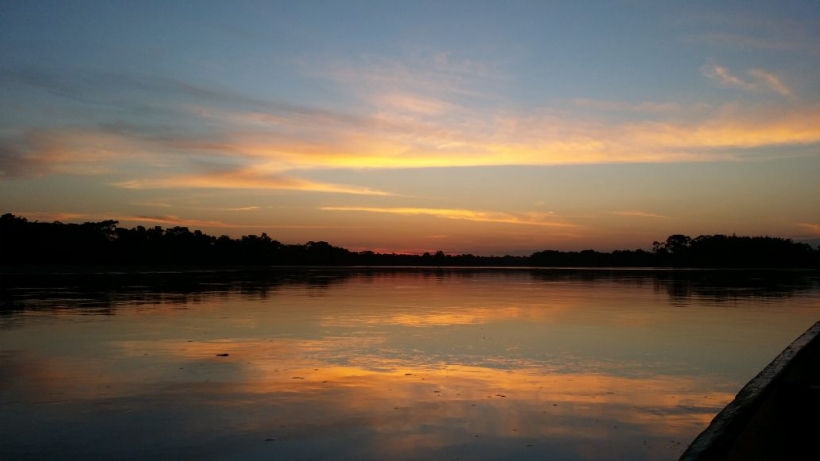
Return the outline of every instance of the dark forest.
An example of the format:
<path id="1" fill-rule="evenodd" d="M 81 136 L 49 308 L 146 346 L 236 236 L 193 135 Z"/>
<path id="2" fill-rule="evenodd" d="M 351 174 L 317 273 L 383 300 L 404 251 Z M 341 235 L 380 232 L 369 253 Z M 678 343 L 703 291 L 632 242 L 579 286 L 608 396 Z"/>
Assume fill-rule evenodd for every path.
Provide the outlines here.
<path id="1" fill-rule="evenodd" d="M 448 255 L 441 251 L 420 255 L 375 253 L 371 251 L 354 252 L 322 241 L 299 244 L 284 244 L 263 233 L 259 235 L 246 235 L 236 239 L 225 235 L 217 237 L 183 227 L 145 227 L 123 228 L 114 220 L 76 224 L 31 221 L 11 214 L 0 215 L 0 265 L 118 265 L 205 266 L 236 265 L 329 266 L 444 266 L 575 267 L 689 267 L 712 268 L 820 268 L 820 248 L 814 249 L 809 244 L 768 236 L 703 235 L 693 238 L 683 235 L 673 235 L 662 241 L 653 242 L 652 250 L 617 250 L 612 252 L 543 250 L 528 256 L 477 256 L 469 254 Z"/>

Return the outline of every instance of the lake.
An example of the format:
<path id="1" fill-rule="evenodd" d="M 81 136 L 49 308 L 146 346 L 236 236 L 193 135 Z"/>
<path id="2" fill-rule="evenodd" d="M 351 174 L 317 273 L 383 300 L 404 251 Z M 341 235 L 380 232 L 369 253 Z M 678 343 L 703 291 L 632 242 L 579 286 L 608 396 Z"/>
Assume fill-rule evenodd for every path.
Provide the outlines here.
<path id="1" fill-rule="evenodd" d="M 737 391 L 785 347 L 820 318 L 820 277 L 817 272 L 504 269 L 252 269 L 212 271 L 87 271 L 54 275 L 5 273 L 0 284 L 0 456 L 4 459 L 513 459 L 675 459 Z"/>

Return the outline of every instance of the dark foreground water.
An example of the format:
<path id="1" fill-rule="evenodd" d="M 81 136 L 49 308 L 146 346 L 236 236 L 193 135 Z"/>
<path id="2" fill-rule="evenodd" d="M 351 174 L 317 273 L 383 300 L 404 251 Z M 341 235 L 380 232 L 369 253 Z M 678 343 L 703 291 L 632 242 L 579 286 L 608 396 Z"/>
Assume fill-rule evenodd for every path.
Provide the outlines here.
<path id="1" fill-rule="evenodd" d="M 626 459 L 675 459 L 743 385 L 820 316 L 820 285 L 817 272 L 782 272 L 525 270 L 322 270 L 175 273 L 89 273 L 48 276 L 0 274 L 0 459 Z"/>

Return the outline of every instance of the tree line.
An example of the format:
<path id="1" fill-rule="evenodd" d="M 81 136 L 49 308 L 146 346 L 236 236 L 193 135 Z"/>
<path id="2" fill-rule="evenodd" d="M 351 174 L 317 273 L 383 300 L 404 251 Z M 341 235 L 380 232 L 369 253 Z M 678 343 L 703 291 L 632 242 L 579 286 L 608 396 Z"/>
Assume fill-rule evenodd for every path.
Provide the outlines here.
<path id="1" fill-rule="evenodd" d="M 748 237 L 717 235 L 704 235 L 694 238 L 683 235 L 672 235 L 662 242 L 654 242 L 651 250 L 617 250 L 612 252 L 543 250 L 528 256 L 477 256 L 469 254 L 447 255 L 441 251 L 419 255 L 352 251 L 321 241 L 310 241 L 304 244 L 285 244 L 273 239 L 265 233 L 234 238 L 224 235 L 217 237 L 179 226 L 164 228 L 160 226 L 123 228 L 114 220 L 77 224 L 31 221 L 9 213 L 0 216 L 0 265 L 166 265 L 189 266 L 222 265 L 311 265 L 336 266 L 472 266 L 619 267 L 820 268 L 820 247 L 816 249 L 807 244 L 774 237 Z"/>

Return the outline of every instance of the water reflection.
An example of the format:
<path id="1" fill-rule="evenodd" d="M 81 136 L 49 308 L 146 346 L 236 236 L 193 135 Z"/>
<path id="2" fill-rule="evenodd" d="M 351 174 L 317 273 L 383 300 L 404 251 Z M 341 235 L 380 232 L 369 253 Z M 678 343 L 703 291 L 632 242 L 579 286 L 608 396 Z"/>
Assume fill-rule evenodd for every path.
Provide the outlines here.
<path id="1" fill-rule="evenodd" d="M 372 283 L 376 280 L 419 279 L 444 283 L 453 278 L 466 279 L 486 276 L 490 272 L 496 278 L 521 283 L 522 274 L 533 282 L 549 284 L 568 283 L 590 286 L 604 283 L 638 287 L 653 286 L 656 291 L 666 293 L 672 302 L 684 305 L 694 298 L 701 301 L 728 302 L 746 298 L 769 300 L 784 299 L 819 289 L 817 271 L 715 270 L 554 269 L 529 269 L 507 268 L 498 270 L 461 268 L 326 268 L 307 269 L 246 268 L 221 270 L 68 272 L 50 274 L 7 272 L 0 275 L 0 316 L 15 310 L 66 308 L 79 309 L 91 314 L 111 315 L 114 308 L 146 304 L 150 305 L 199 303 L 204 299 L 239 295 L 248 299 L 266 299 L 284 286 L 308 287 L 310 295 L 321 296 L 331 287 L 353 281 L 357 283 Z"/>
<path id="2" fill-rule="evenodd" d="M 736 391 L 799 333 L 814 322 L 820 309 L 815 275 L 789 272 L 764 291 L 754 280 L 762 274 L 736 274 L 623 271 L 306 270 L 298 271 L 223 272 L 69 275 L 53 278 L 17 276 L 3 281 L 0 341 L 0 429 L 0 452 L 14 459 L 75 458 L 303 459 L 308 458 L 433 459 L 674 459 Z M 729 280 L 724 294 L 718 288 L 720 280 Z"/>
<path id="3" fill-rule="evenodd" d="M 117 457 L 124 453 L 145 453 L 144 443 L 149 440 L 154 447 L 199 458 L 273 456 L 290 458 L 331 457 L 340 451 L 350 458 L 405 459 L 428 457 L 499 459 L 505 457 L 542 458 L 546 455 L 567 458 L 667 458 L 679 449 L 683 434 L 697 432 L 733 394 L 714 390 L 716 384 L 705 378 L 665 376 L 629 378 L 591 373 L 559 373 L 546 369 L 495 370 L 490 368 L 448 365 L 437 368 L 395 368 L 383 363 L 380 371 L 352 366 L 330 366 L 324 360 L 304 358 L 304 351 L 315 349 L 317 345 L 273 341 L 267 342 L 230 343 L 122 344 L 127 360 L 139 360 L 146 352 L 155 359 L 141 361 L 144 372 L 121 370 L 114 361 L 97 364 L 2 357 L 4 371 L 10 375 L 2 389 L 4 395 L 15 394 L 18 399 L 4 416 L 6 433 L 26 433 L 32 443 L 44 433 L 65 435 L 51 448 L 85 457 Z M 48 453 L 43 446 L 26 446 L 35 459 Z M 16 440 L 3 447 L 5 453 L 22 454 Z M 230 350 L 227 361 L 215 355 Z M 13 417 L 20 418 L 13 428 L 8 424 Z M 267 438 L 277 443 L 261 447 Z"/>

